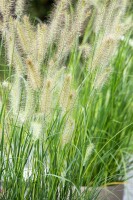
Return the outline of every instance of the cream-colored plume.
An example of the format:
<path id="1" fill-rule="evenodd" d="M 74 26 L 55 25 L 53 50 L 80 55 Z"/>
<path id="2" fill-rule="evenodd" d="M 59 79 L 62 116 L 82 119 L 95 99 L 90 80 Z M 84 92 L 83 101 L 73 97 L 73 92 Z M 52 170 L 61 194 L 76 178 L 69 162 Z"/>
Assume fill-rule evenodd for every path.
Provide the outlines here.
<path id="1" fill-rule="evenodd" d="M 52 109 L 52 105 L 53 91 L 52 92 L 53 87 L 53 83 L 51 79 L 47 79 L 46 82 L 45 84 L 44 82 L 44 85 L 41 97 L 41 103 L 40 108 L 42 113 L 43 112 L 46 118 L 46 119 L 50 117 Z"/>
<path id="2" fill-rule="evenodd" d="M 17 0 L 15 9 L 15 13 L 19 19 L 21 18 L 24 12 L 26 0 Z"/>
<path id="3" fill-rule="evenodd" d="M 11 108 L 14 116 L 18 116 L 20 110 L 21 96 L 21 88 L 22 90 L 21 83 L 21 78 L 16 74 L 14 78 L 15 79 L 13 83 L 13 86 L 12 86 L 10 98 Z"/>
<path id="4" fill-rule="evenodd" d="M 62 22 L 63 19 L 69 5 L 69 1 L 67 0 L 60 0 L 60 1 L 58 0 L 55 8 L 53 13 L 51 17 L 52 17 L 49 27 L 48 32 L 49 30 L 48 39 L 48 43 L 49 45 L 53 43 L 54 43 L 55 40 L 58 39 L 59 33 L 61 32 Z"/>
<path id="5" fill-rule="evenodd" d="M 36 90 L 41 87 L 41 75 L 39 69 L 35 66 L 34 65 L 31 59 L 27 59 L 26 63 L 27 67 L 27 69 L 28 79 L 31 86 L 34 90 Z"/>
<path id="6" fill-rule="evenodd" d="M 90 143 L 87 148 L 86 151 L 85 156 L 83 162 L 83 166 L 85 166 L 85 165 L 89 159 L 94 150 L 94 144 L 92 143 Z"/>
<path id="7" fill-rule="evenodd" d="M 68 101 L 70 100 L 71 86 L 71 82 L 72 78 L 70 74 L 69 74 L 65 76 L 63 85 L 60 97 L 60 105 L 63 112 L 64 114 L 67 110 Z"/>
<path id="8" fill-rule="evenodd" d="M 66 121 L 65 126 L 63 133 L 61 137 L 61 146 L 63 147 L 71 141 L 73 132 L 74 131 L 75 123 L 73 119 L 70 118 Z"/>
<path id="9" fill-rule="evenodd" d="M 33 140 L 36 141 L 36 140 L 41 138 L 41 136 L 43 129 L 42 123 L 36 121 L 32 121 L 31 124 L 30 130 L 32 134 Z"/>

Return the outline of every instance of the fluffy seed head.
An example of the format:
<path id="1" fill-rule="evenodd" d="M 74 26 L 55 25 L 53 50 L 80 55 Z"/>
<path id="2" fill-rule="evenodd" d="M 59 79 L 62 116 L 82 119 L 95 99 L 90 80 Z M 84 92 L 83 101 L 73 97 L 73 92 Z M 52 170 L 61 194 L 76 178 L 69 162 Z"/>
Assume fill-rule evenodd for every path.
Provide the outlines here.
<path id="1" fill-rule="evenodd" d="M 72 135 L 74 130 L 75 124 L 73 119 L 68 119 L 65 125 L 65 127 L 63 133 L 61 137 L 61 143 L 62 147 L 63 147 L 71 141 Z"/>
<path id="2" fill-rule="evenodd" d="M 23 112 L 22 119 L 23 117 L 23 123 L 25 121 L 30 117 L 31 117 L 34 112 L 34 98 L 33 91 L 31 87 L 27 81 L 26 87 L 26 91 L 25 96 L 26 100 L 25 105 Z"/>
<path id="3" fill-rule="evenodd" d="M 92 143 L 90 144 L 89 145 L 86 150 L 85 156 L 83 161 L 83 165 L 84 167 L 87 161 L 88 161 L 90 157 L 93 152 L 94 148 L 94 144 Z"/>
<path id="4" fill-rule="evenodd" d="M 47 45 L 47 40 L 48 28 L 46 24 L 38 24 L 37 29 L 37 38 L 36 45 L 37 51 L 36 49 L 37 56 L 36 56 L 39 63 L 41 65 L 45 57 L 47 50 L 48 46 Z"/>
<path id="5" fill-rule="evenodd" d="M 19 19 L 20 18 L 21 18 L 24 12 L 24 11 L 26 0 L 17 0 L 16 5 L 15 13 Z"/>
<path id="6" fill-rule="evenodd" d="M 103 84 L 104 86 L 109 77 L 112 72 L 111 68 L 108 68 L 106 69 L 102 72 L 98 74 L 97 75 L 94 82 L 94 89 L 99 90 L 103 87 Z"/>
<path id="7" fill-rule="evenodd" d="M 72 78 L 70 74 L 67 74 L 69 75 L 65 75 L 67 76 L 65 77 L 61 93 L 60 98 L 60 105 L 62 109 L 63 112 L 66 112 L 67 104 L 68 104 L 68 100 L 70 95 L 71 89 L 71 82 Z"/>
<path id="8" fill-rule="evenodd" d="M 69 1 L 67 0 L 59 0 L 61 1 L 57 1 L 56 7 L 52 16 L 52 19 L 49 26 L 48 44 L 50 45 L 54 43 L 54 41 L 58 38 L 60 31 L 61 33 L 61 27 L 60 29 L 62 22 L 61 24 L 62 20 L 62 19 L 64 15 L 64 12 L 65 14 L 69 5 Z"/>
<path id="9" fill-rule="evenodd" d="M 2 84 L 3 88 L 11 88 L 11 83 L 7 81 L 3 81 Z"/>
<path id="10" fill-rule="evenodd" d="M 47 79 L 49 80 L 46 80 L 46 84 L 45 82 L 44 85 L 42 93 L 40 106 L 41 112 L 43 112 L 46 118 L 46 119 L 50 119 L 49 118 L 51 114 L 52 102 L 53 93 L 52 91 L 53 83 L 51 79 Z"/>
<path id="11" fill-rule="evenodd" d="M 32 123 L 31 121 L 31 125 L 30 129 L 32 133 L 33 139 L 35 141 L 41 137 L 42 129 L 42 124 L 39 122 L 33 121 Z"/>
<path id="12" fill-rule="evenodd" d="M 19 112 L 20 108 L 21 96 L 21 87 L 20 76 L 19 78 L 16 74 L 15 80 L 12 87 L 10 97 L 11 97 L 10 101 L 12 110 L 14 116 L 17 116 Z"/>
<path id="13" fill-rule="evenodd" d="M 40 88 L 41 84 L 41 77 L 39 69 L 35 67 L 31 59 L 27 59 L 26 62 L 28 74 L 29 82 L 30 83 L 32 88 L 35 90 L 39 88 Z"/>
<path id="14" fill-rule="evenodd" d="M 102 68 L 107 66 L 109 64 L 110 60 L 112 57 L 117 46 L 117 42 L 113 36 L 111 35 L 109 35 L 103 39 L 98 45 L 97 50 L 96 48 L 92 63 L 92 70 L 95 70 L 97 66 L 98 68 L 102 67 Z"/>
<path id="15" fill-rule="evenodd" d="M 88 58 L 90 54 L 91 50 L 91 46 L 90 45 L 86 43 L 87 44 L 81 45 L 80 44 L 79 49 L 82 53 L 84 57 L 84 58 Z"/>

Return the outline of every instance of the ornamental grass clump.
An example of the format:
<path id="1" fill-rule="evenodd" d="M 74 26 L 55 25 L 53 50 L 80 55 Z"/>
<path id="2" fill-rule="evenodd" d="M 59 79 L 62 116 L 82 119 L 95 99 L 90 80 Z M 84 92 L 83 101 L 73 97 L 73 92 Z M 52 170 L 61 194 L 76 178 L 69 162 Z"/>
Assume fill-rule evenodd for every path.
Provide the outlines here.
<path id="1" fill-rule="evenodd" d="M 128 26 L 124 28 L 125 23 L 124 18 L 128 1 L 122 0 L 120 5 L 120 0 L 100 2 L 102 1 L 79 0 L 73 4 L 73 1 L 61 0 L 57 2 L 49 19 L 46 23 L 42 22 L 34 22 L 30 17 L 25 14 L 26 2 L 21 0 L 4 0 L 0 2 L 0 30 L 2 41 L 1 43 L 4 48 L 9 75 L 0 86 L 0 123 L 1 154 L 0 179 L 4 188 L 2 198 L 5 199 L 67 199 L 70 193 L 70 198 L 92 199 L 93 195 L 96 197 L 92 190 L 82 194 L 80 190 L 81 186 L 94 186 L 94 188 L 104 183 L 108 180 L 109 168 L 105 167 L 105 161 L 106 153 L 110 156 L 109 151 L 105 152 L 104 147 L 108 146 L 108 142 L 116 138 L 110 139 L 108 120 L 110 116 L 105 112 L 110 103 L 111 92 L 116 90 L 111 88 L 107 93 L 102 90 L 106 82 L 110 81 L 115 68 L 115 60 L 119 51 L 119 45 L 121 36 L 128 30 Z M 97 140 L 99 132 L 105 133 L 101 136 L 107 141 L 103 144 L 101 139 Z M 107 96 L 106 104 L 100 102 L 100 95 Z M 105 168 L 105 173 L 102 169 L 101 162 Z M 99 173 L 95 173 L 100 165 Z M 118 80 L 113 80 L 116 85 Z"/>

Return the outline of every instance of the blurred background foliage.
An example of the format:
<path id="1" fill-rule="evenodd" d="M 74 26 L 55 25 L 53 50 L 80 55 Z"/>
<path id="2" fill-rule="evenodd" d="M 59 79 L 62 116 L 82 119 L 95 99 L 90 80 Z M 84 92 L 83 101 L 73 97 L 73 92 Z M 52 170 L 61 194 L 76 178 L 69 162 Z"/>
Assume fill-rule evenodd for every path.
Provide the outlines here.
<path id="1" fill-rule="evenodd" d="M 56 1 L 53 0 L 32 0 L 30 4 L 29 11 L 30 11 L 30 15 L 33 17 L 39 18 L 39 19 L 43 21 L 47 19 L 48 16 L 51 11 L 52 7 L 54 6 L 54 2 Z"/>

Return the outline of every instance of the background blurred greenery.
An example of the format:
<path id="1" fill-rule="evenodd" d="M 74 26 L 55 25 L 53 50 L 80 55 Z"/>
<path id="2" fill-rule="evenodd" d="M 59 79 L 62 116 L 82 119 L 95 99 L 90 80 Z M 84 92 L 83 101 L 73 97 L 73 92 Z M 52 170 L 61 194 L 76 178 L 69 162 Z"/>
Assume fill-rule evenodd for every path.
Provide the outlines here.
<path id="1" fill-rule="evenodd" d="M 53 6 L 55 1 L 53 0 L 32 0 L 30 6 L 30 13 L 32 17 L 36 17 L 35 16 L 43 21 L 43 20 L 47 19 L 47 17 L 51 10 Z"/>

